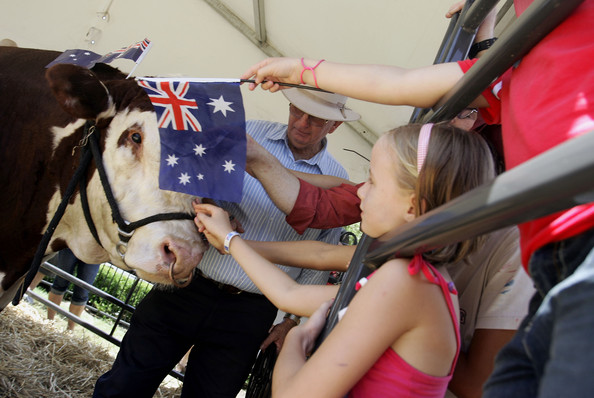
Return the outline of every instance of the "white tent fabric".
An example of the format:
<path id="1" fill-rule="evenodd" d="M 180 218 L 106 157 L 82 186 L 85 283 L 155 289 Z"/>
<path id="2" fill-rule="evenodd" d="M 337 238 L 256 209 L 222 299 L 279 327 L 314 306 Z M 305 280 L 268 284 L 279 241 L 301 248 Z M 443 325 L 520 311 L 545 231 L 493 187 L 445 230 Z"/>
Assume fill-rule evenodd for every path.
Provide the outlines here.
<path id="1" fill-rule="evenodd" d="M 135 72 L 136 76 L 173 76 L 237 78 L 251 65 L 267 56 L 247 35 L 265 31 L 267 43 L 271 48 L 286 56 L 306 57 L 352 63 L 396 64 L 405 67 L 416 67 L 431 64 L 448 24 L 445 13 L 453 1 L 439 0 L 410 1 L 394 0 L 357 1 L 351 0 L 302 0 L 298 2 L 282 0 L 178 0 L 171 2 L 152 0 L 70 0 L 46 1 L 24 0 L 16 1 L 0 0 L 0 39 L 7 38 L 14 40 L 19 46 L 58 50 L 81 48 L 104 54 L 148 37 L 155 44 Z M 366 179 L 370 154 L 371 146 L 381 133 L 408 121 L 412 108 L 384 106 L 350 99 L 347 105 L 361 114 L 365 132 L 357 132 L 348 126 L 342 126 L 328 138 L 331 153 L 346 167 L 352 181 L 359 182 Z M 288 116 L 287 102 L 283 96 L 262 91 L 250 92 L 244 86 L 243 93 L 247 117 L 285 122 Z M 113 64 L 128 73 L 133 67 L 132 61 L 118 60 Z M 260 6 L 259 19 L 254 16 L 254 6 Z M 257 29 L 261 21 L 264 30 Z M 239 31 L 237 26 L 243 26 L 244 32 Z"/>

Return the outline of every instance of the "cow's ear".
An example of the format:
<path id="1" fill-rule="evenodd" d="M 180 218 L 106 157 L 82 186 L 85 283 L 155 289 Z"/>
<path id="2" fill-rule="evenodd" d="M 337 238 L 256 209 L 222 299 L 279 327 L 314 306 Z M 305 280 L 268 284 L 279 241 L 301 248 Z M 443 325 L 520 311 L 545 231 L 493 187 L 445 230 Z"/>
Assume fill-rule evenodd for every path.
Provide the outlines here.
<path id="1" fill-rule="evenodd" d="M 98 78 L 89 70 L 76 65 L 68 64 L 58 64 L 49 68 L 46 72 L 46 78 L 54 95 L 63 109 L 70 114 L 78 118 L 93 119 L 108 108 L 109 100 L 109 94 L 106 88 Z"/>

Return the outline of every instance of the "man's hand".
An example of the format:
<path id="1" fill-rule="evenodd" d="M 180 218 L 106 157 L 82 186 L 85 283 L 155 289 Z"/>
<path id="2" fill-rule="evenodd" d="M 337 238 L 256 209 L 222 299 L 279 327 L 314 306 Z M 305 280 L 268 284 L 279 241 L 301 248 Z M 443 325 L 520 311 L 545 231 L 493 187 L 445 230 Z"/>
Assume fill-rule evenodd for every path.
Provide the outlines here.
<path id="1" fill-rule="evenodd" d="M 291 319 L 286 318 L 280 323 L 272 326 L 270 330 L 269 335 L 264 341 L 259 348 L 263 351 L 273 342 L 276 346 L 278 354 L 281 349 L 284 342 L 286 336 L 290 329 L 291 329 L 297 325 L 295 321 Z"/>
<path id="2" fill-rule="evenodd" d="M 253 178 L 258 178 L 259 167 L 265 167 L 267 162 L 270 162 L 274 164 L 278 161 L 264 148 L 248 134 L 246 134 L 246 172 L 250 174 Z"/>

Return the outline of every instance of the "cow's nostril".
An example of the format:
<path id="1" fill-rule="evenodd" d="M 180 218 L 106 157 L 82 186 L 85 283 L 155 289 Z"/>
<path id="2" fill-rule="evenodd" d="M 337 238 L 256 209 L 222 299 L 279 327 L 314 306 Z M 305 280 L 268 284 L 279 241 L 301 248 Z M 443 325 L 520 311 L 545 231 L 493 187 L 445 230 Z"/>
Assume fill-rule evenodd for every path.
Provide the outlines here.
<path id="1" fill-rule="evenodd" d="M 164 259 L 165 259 L 168 264 L 172 264 L 175 263 L 176 259 L 176 255 L 174 251 L 174 247 L 168 243 L 164 243 L 162 247 L 162 251 Z"/>

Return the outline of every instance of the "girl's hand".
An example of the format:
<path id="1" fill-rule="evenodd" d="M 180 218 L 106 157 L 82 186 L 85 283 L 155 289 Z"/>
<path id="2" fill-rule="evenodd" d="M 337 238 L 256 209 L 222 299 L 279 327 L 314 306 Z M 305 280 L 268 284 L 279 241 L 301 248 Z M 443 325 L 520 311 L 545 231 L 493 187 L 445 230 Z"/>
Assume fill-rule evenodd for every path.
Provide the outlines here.
<path id="1" fill-rule="evenodd" d="M 452 18 L 456 13 L 461 11 L 465 4 L 466 0 L 462 0 L 464 1 L 459 1 L 452 5 L 450 7 L 447 13 L 446 14 L 446 18 Z"/>
<path id="2" fill-rule="evenodd" d="M 198 199 L 192 203 L 196 214 L 194 220 L 199 232 L 204 233 L 210 244 L 216 248 L 219 252 L 224 254 L 224 240 L 227 234 L 233 230 L 230 222 L 228 213 L 219 207 L 209 204 L 199 203 Z"/>
<path id="3" fill-rule="evenodd" d="M 248 88 L 252 91 L 260 84 L 263 89 L 272 92 L 278 91 L 282 87 L 276 82 L 290 83 L 297 84 L 301 83 L 300 76 L 302 68 L 300 59 L 294 58 L 268 58 L 250 67 L 241 77 L 241 79 L 253 79 L 256 83 L 249 83 Z M 306 65 L 314 65 L 311 60 L 309 62 L 305 59 Z M 261 82 L 266 81 L 265 84 Z"/>
<path id="4" fill-rule="evenodd" d="M 312 351 L 314 347 L 316 339 L 321 332 L 325 324 L 329 309 L 330 309 L 334 301 L 334 298 L 323 303 L 308 319 L 304 324 L 298 326 L 290 332 L 300 333 L 303 348 L 306 355 L 309 355 Z"/>

